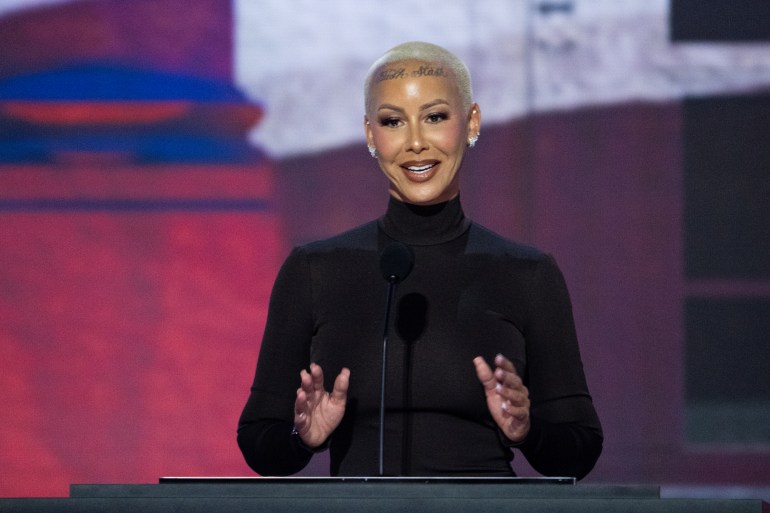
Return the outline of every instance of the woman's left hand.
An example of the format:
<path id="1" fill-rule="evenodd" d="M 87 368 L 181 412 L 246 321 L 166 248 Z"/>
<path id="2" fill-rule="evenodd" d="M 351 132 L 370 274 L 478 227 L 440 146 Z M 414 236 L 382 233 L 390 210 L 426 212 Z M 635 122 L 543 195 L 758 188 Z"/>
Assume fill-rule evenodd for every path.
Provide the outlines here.
<path id="1" fill-rule="evenodd" d="M 481 355 L 473 359 L 476 370 L 477 376 L 484 388 L 488 408 L 494 420 L 504 435 L 514 443 L 522 442 L 528 434 L 530 427 L 530 404 L 528 390 L 517 373 L 511 361 L 501 355 L 497 355 L 494 362 L 496 367 L 494 372 Z"/>

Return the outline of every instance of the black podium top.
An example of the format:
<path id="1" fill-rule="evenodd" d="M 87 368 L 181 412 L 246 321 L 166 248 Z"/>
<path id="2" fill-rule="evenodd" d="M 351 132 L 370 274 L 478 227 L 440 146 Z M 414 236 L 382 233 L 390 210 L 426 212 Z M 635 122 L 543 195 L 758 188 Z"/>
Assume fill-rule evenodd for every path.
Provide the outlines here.
<path id="1" fill-rule="evenodd" d="M 569 478 L 261 478 L 163 477 L 158 484 L 73 484 L 70 489 L 70 497 L 53 499 L 43 498 L 0 499 L 0 513 L 26 513 L 39 512 L 62 513 L 168 513 L 232 513 L 257 512 L 315 513 L 346 512 L 377 513 L 411 511 L 423 513 L 487 513 L 507 511 L 521 513 L 630 513 L 770 513 L 769 505 L 759 500 L 693 499 L 661 499 L 658 486 L 640 486 L 577 484 Z"/>
<path id="2" fill-rule="evenodd" d="M 293 477 L 281 478 L 259 477 L 250 478 L 230 477 L 162 477 L 157 485 L 131 485 L 79 484 L 70 486 L 70 497 L 89 498 L 148 497 L 239 497 L 262 498 L 297 497 L 330 498 L 346 497 L 377 498 L 423 498 L 438 497 L 464 499 L 503 498 L 613 498 L 658 499 L 660 495 L 658 486 L 584 485 L 576 485 L 575 479 L 570 477 L 526 478 L 501 477 L 495 478 L 454 477 Z"/>

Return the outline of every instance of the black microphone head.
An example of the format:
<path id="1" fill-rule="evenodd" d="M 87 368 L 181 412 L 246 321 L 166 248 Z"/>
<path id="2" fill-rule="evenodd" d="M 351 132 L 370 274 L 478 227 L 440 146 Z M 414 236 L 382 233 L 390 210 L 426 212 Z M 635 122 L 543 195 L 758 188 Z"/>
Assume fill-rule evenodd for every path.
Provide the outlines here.
<path id="1" fill-rule="evenodd" d="M 391 283 L 398 283 L 406 278 L 411 271 L 414 263 L 414 254 L 410 247 L 400 242 L 396 241 L 389 244 L 385 247 L 381 255 L 380 264 L 380 269 L 385 280 Z"/>

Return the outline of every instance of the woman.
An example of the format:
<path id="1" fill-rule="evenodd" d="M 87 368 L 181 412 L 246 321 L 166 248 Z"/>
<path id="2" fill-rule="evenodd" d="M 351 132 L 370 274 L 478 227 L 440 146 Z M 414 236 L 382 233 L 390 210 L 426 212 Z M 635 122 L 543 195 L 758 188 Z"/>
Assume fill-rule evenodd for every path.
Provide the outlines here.
<path id="1" fill-rule="evenodd" d="M 513 446 L 520 450 L 536 470 L 546 475 L 586 476 L 602 451 L 602 432 L 585 382 L 567 290 L 561 274 L 551 256 L 506 240 L 465 218 L 459 199 L 460 169 L 466 149 L 475 145 L 480 131 L 480 107 L 473 101 L 467 67 L 450 52 L 432 44 L 413 42 L 394 47 L 372 65 L 365 82 L 365 132 L 370 152 L 389 181 L 390 200 L 384 217 L 330 239 L 293 249 L 275 282 L 254 384 L 238 425 L 238 442 L 248 464 L 261 475 L 286 475 L 302 470 L 315 452 L 329 448 L 331 475 L 378 475 L 381 348 L 386 286 L 379 270 L 380 252 L 391 241 L 406 243 L 414 252 L 414 269 L 398 286 L 389 343 L 383 466 L 385 475 L 447 476 L 512 476 Z"/>

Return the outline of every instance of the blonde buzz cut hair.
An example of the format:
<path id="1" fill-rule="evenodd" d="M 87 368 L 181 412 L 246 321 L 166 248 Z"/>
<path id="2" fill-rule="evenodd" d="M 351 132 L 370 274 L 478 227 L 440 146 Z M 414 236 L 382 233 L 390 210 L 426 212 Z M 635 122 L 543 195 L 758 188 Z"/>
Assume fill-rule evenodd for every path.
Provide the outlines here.
<path id="1" fill-rule="evenodd" d="M 425 42 L 413 41 L 401 44 L 390 49 L 372 64 L 366 76 L 364 84 L 365 108 L 368 114 L 372 108 L 370 91 L 374 81 L 374 77 L 384 68 L 399 63 L 409 61 L 417 61 L 432 64 L 440 64 L 449 68 L 452 72 L 455 83 L 465 108 L 469 109 L 473 102 L 472 88 L 469 70 L 465 64 L 455 55 L 441 46 Z"/>

